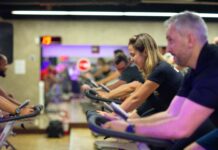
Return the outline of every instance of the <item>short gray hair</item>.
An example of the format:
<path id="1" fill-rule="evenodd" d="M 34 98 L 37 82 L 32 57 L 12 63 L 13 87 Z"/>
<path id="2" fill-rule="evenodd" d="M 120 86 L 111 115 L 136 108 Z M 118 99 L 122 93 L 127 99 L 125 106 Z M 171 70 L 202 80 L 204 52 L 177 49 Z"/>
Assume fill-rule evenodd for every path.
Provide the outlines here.
<path id="1" fill-rule="evenodd" d="M 197 13 L 189 11 L 185 11 L 180 13 L 179 13 L 173 16 L 167 20 L 166 20 L 164 24 L 167 26 L 172 25 L 174 25 L 177 30 L 181 33 L 184 33 L 184 30 L 187 29 L 196 34 L 198 38 L 201 42 L 203 42 L 207 41 L 208 37 L 208 31 L 207 26 L 205 22 Z"/>

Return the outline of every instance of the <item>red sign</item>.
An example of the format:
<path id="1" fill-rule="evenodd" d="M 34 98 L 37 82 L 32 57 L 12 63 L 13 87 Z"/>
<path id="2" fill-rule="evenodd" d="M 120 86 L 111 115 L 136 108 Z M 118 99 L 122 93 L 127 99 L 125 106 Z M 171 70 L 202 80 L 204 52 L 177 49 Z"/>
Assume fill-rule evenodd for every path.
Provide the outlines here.
<path id="1" fill-rule="evenodd" d="M 79 59 L 77 62 L 77 68 L 82 72 L 88 71 L 90 69 L 91 65 L 89 60 L 85 58 L 81 58 L 83 59 Z"/>

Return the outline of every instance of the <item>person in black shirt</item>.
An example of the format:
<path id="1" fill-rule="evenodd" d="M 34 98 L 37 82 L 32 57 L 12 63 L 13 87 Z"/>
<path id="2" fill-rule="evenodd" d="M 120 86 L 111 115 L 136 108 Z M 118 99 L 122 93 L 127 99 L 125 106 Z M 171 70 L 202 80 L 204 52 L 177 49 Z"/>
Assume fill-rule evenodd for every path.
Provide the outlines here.
<path id="1" fill-rule="evenodd" d="M 115 56 L 114 63 L 117 70 L 120 74 L 118 81 L 113 84 L 107 87 L 113 89 L 114 89 L 119 86 L 123 84 L 129 83 L 133 81 L 137 81 L 141 83 L 145 82 L 144 81 L 143 77 L 139 70 L 138 69 L 128 58 L 125 54 L 119 54 Z"/>
<path id="2" fill-rule="evenodd" d="M 150 81 L 159 84 L 159 87 L 155 90 L 153 95 L 149 96 L 145 102 L 140 106 L 138 107 L 136 111 L 137 115 L 141 117 L 144 116 L 144 113 L 149 110 L 151 109 L 155 109 L 154 110 L 150 112 L 154 113 L 166 110 L 168 107 L 171 101 L 176 94 L 182 82 L 183 78 L 182 74 L 177 71 L 169 64 L 165 61 L 160 61 L 155 67 L 151 73 L 146 79 Z M 132 113 L 130 117 L 132 117 L 136 115 L 136 114 Z M 146 114 L 148 115 L 152 114 L 150 113 Z"/>
<path id="3" fill-rule="evenodd" d="M 207 26 L 203 19 L 197 14 L 193 12 L 186 11 L 173 16 L 166 22 L 167 30 L 166 38 L 168 42 L 167 49 L 174 57 L 176 63 L 182 66 L 186 66 L 191 68 L 190 72 L 186 75 L 182 86 L 166 111 L 152 115 L 148 117 L 137 119 L 129 119 L 128 123 L 120 120 L 112 121 L 107 123 L 102 127 L 113 129 L 113 130 L 124 131 L 129 127 L 129 123 L 134 124 L 134 132 L 144 136 L 165 139 L 177 139 L 186 138 L 193 134 L 198 127 L 211 115 L 217 113 L 218 109 L 218 68 L 217 70 L 218 62 L 218 47 L 214 45 L 208 45 L 207 34 Z M 218 149 L 218 129 L 215 130 L 188 146 L 185 150 L 214 150 Z"/>
<path id="4" fill-rule="evenodd" d="M 154 108 L 158 112 L 165 110 L 169 105 L 173 97 L 174 97 L 182 82 L 183 77 L 182 74 L 177 71 L 168 63 L 164 59 L 159 51 L 155 41 L 149 34 L 143 33 L 144 34 L 139 34 L 130 38 L 128 46 L 129 51 L 131 56 L 133 60 L 137 66 L 143 73 L 145 81 L 140 88 L 130 95 L 121 105 L 121 106 L 125 111 L 130 112 L 134 110 L 139 107 L 135 113 L 135 111 L 129 116 L 131 117 L 137 115 L 141 116 L 146 111 L 151 108 Z M 149 97 L 153 92 L 155 96 Z"/>
<path id="5" fill-rule="evenodd" d="M 111 85 L 107 86 L 107 87 L 112 90 L 109 93 L 100 91 L 101 92 L 98 92 L 101 97 L 106 98 L 118 98 L 127 96 L 129 94 L 134 91 L 137 87 L 141 85 L 144 81 L 143 77 L 141 73 L 136 66 L 136 65 L 131 62 L 125 54 L 120 54 L 116 56 L 115 55 L 114 63 L 117 70 L 120 74 L 119 78 L 116 82 Z"/>

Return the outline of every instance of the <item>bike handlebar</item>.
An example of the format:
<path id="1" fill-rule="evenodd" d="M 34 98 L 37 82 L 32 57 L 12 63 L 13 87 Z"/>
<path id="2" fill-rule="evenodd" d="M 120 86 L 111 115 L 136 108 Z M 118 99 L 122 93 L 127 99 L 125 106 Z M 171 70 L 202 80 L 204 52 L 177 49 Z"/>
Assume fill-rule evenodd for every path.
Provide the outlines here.
<path id="1" fill-rule="evenodd" d="M 110 120 L 102 116 L 98 115 L 91 115 L 88 119 L 88 124 L 90 129 L 95 132 L 103 135 L 112 137 L 121 138 L 138 142 L 142 142 L 152 146 L 165 148 L 169 148 L 173 145 L 173 141 L 167 140 L 158 139 L 154 138 L 150 138 L 142 136 L 137 135 L 133 133 L 124 132 L 114 131 L 110 129 L 105 129 L 101 127 L 101 125 L 109 121 L 111 121 Z"/>
<path id="2" fill-rule="evenodd" d="M 8 115 L 10 116 L 6 118 L 2 117 L 4 118 L 0 118 L 0 123 L 2 123 L 12 121 L 24 119 L 34 117 L 38 115 L 41 111 L 43 108 L 43 106 L 41 105 L 37 105 L 32 108 L 34 109 L 33 113 L 25 115 L 20 116 L 18 115 Z M 20 105 L 19 108 L 21 107 L 21 108 L 27 105 Z"/>
<path id="3" fill-rule="evenodd" d="M 99 97 L 97 92 L 92 89 L 88 89 L 90 90 L 87 90 L 84 92 L 87 97 L 92 100 L 98 101 L 105 102 L 109 103 L 114 102 L 118 104 L 121 104 L 121 101 L 120 100 L 112 99 L 107 99 Z"/>

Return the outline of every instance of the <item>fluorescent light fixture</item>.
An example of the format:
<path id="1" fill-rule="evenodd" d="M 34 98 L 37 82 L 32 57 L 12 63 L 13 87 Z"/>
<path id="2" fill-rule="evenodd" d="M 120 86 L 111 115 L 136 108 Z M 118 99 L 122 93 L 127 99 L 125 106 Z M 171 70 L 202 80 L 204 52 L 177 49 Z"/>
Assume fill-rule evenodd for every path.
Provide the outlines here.
<path id="1" fill-rule="evenodd" d="M 206 18 L 218 18 L 218 13 L 214 14 L 216 13 L 198 13 L 201 17 Z"/>
<path id="2" fill-rule="evenodd" d="M 11 12 L 13 13 L 11 14 L 16 15 L 64 15 L 81 16 L 127 16 L 144 17 L 169 17 L 174 15 L 178 13 L 172 12 L 115 12 L 97 11 L 20 11 L 16 10 Z M 218 18 L 218 13 L 198 13 L 201 17 L 208 18 Z"/>
<path id="3" fill-rule="evenodd" d="M 158 17 L 169 17 L 174 15 L 177 13 L 167 12 L 124 12 L 124 16 L 143 16 L 141 17 L 145 16 Z"/>
<path id="4" fill-rule="evenodd" d="M 82 16 L 123 16 L 123 12 L 108 12 L 92 11 L 12 11 L 12 14 L 17 15 L 65 15 Z"/>

